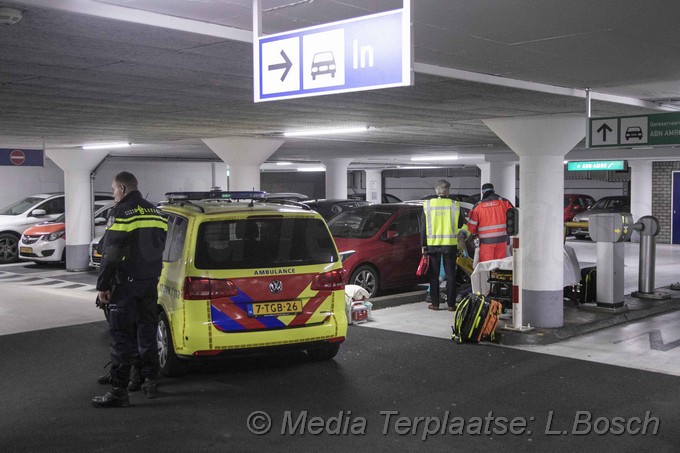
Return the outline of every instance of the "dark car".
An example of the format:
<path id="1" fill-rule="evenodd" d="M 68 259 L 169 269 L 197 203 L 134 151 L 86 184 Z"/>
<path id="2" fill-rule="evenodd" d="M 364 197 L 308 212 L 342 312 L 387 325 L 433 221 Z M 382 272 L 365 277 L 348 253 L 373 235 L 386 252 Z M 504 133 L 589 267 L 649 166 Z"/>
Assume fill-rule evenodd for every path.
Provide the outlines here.
<path id="1" fill-rule="evenodd" d="M 372 297 L 389 288 L 405 287 L 426 282 L 427 277 L 416 277 L 416 270 L 421 257 L 420 230 L 421 215 L 423 211 L 422 206 L 417 204 L 392 203 L 369 205 L 342 212 L 327 222 L 343 261 L 343 267 L 346 272 L 345 283 L 363 286 Z"/>
<path id="2" fill-rule="evenodd" d="M 468 200 L 471 196 L 470 195 L 462 194 L 449 194 L 449 198 L 453 200 L 461 202 L 464 201 Z M 428 200 L 430 199 L 437 198 L 437 195 L 431 194 L 433 195 L 428 195 L 421 198 L 421 200 Z"/>
<path id="3" fill-rule="evenodd" d="M 463 200 L 461 200 L 472 205 L 473 206 L 481 200 L 481 193 L 477 193 L 470 196 Z M 512 205 L 515 207 L 519 207 L 519 200 L 517 196 L 515 198 L 515 203 Z"/>
<path id="4" fill-rule="evenodd" d="M 403 201 L 396 196 L 387 193 L 383 193 L 381 199 L 383 203 L 399 203 Z M 360 200 L 366 200 L 366 193 L 358 193 L 354 194 L 347 195 L 349 199 Z"/>
<path id="5" fill-rule="evenodd" d="M 600 199 L 587 210 L 577 214 L 573 218 L 571 224 L 571 231 L 577 239 L 584 239 L 589 236 L 588 223 L 589 216 L 593 214 L 608 213 L 629 213 L 631 205 L 629 196 L 608 196 Z M 574 225 L 574 223 L 578 223 L 581 225 Z"/>
<path id="6" fill-rule="evenodd" d="M 370 203 L 362 200 L 344 199 L 319 199 L 317 200 L 304 201 L 304 203 L 312 209 L 322 215 L 325 220 L 329 220 L 338 214 L 349 209 L 352 209 L 357 207 L 370 205 Z"/>

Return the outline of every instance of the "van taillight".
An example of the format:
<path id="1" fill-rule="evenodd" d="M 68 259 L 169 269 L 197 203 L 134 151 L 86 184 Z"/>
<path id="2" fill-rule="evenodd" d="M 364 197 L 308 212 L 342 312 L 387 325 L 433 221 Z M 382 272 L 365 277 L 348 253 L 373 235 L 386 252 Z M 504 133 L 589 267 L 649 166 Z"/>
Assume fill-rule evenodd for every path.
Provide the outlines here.
<path id="1" fill-rule="evenodd" d="M 211 279 L 187 277 L 184 284 L 184 300 L 191 300 L 214 299 L 236 296 L 239 293 L 236 287 L 231 281 L 222 279 Z"/>
<path id="2" fill-rule="evenodd" d="M 343 290 L 345 287 L 343 280 L 343 274 L 342 270 L 334 270 L 316 276 L 311 286 L 311 289 L 316 291 L 331 290 Z"/>

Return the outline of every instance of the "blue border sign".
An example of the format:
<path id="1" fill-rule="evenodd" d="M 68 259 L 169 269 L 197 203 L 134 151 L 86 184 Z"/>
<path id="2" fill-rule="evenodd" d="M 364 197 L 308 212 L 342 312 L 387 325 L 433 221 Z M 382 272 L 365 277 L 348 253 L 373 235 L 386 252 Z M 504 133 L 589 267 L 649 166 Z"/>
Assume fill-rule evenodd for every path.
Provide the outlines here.
<path id="1" fill-rule="evenodd" d="M 254 60 L 254 101 L 258 102 L 412 85 L 413 81 L 410 15 L 401 10 L 396 10 L 259 38 L 255 44 L 254 54 L 260 57 Z"/>
<path id="2" fill-rule="evenodd" d="M 43 150 L 8 148 L 6 149 L 0 148 L 0 166 L 13 166 L 17 167 L 36 166 L 44 166 L 44 154 Z"/>

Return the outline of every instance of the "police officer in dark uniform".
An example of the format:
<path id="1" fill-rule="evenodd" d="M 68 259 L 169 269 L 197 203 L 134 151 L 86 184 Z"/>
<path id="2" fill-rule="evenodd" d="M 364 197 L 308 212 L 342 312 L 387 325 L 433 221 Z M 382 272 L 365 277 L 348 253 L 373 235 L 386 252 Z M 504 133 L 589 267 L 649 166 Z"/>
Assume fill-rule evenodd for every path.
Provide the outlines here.
<path id="1" fill-rule="evenodd" d="M 110 215 L 101 247 L 102 257 L 97 287 L 100 302 L 109 305 L 109 320 L 112 388 L 106 394 L 93 397 L 92 402 L 95 407 L 129 407 L 128 384 L 132 360 L 137 349 L 141 362 L 142 390 L 148 398 L 157 398 L 158 353 L 156 341 L 157 311 L 157 285 L 162 267 L 162 257 L 167 229 L 167 220 L 161 211 L 144 199 L 137 189 L 138 183 L 134 175 L 128 172 L 120 172 L 114 179 L 112 185 L 114 199 L 117 204 Z"/>

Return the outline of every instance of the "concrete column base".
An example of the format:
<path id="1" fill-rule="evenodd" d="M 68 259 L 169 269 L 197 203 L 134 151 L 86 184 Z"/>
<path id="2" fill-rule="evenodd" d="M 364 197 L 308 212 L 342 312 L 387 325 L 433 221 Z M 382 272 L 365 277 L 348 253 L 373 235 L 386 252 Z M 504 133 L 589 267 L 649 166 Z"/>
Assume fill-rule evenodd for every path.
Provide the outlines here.
<path id="1" fill-rule="evenodd" d="M 555 328 L 563 326 L 563 306 L 564 302 L 563 297 L 563 290 L 557 291 L 546 290 L 541 291 L 522 289 L 522 321 L 523 325 L 529 325 L 533 327 L 544 328 Z"/>
<path id="2" fill-rule="evenodd" d="M 89 270 L 89 244 L 82 244 L 78 245 L 66 245 L 67 271 L 76 271 L 76 272 Z"/>

